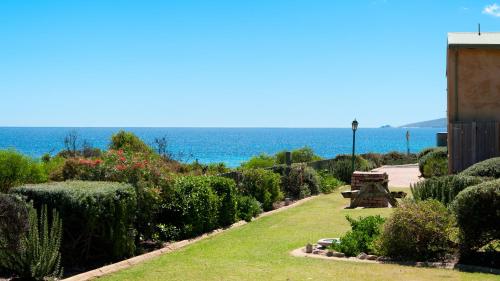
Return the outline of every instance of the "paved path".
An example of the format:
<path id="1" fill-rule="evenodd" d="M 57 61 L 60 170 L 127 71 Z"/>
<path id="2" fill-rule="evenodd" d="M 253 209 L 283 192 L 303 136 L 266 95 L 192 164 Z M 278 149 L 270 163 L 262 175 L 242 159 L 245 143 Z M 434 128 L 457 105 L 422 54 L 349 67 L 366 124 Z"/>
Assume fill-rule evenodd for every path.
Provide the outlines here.
<path id="1" fill-rule="evenodd" d="M 389 187 L 404 187 L 409 188 L 411 184 L 415 183 L 421 180 L 420 175 L 418 164 L 411 164 L 407 165 L 387 166 L 383 166 L 373 170 L 377 172 L 384 172 L 388 174 L 389 178 Z"/>

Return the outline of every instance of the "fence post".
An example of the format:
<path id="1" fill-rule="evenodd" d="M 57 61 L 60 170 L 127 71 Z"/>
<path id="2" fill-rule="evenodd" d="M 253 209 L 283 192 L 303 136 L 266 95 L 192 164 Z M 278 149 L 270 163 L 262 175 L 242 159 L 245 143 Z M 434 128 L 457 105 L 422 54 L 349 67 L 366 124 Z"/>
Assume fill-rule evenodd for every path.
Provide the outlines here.
<path id="1" fill-rule="evenodd" d="M 291 166 L 292 162 L 292 157 L 291 152 L 287 151 L 285 153 L 285 162 L 287 166 Z"/>

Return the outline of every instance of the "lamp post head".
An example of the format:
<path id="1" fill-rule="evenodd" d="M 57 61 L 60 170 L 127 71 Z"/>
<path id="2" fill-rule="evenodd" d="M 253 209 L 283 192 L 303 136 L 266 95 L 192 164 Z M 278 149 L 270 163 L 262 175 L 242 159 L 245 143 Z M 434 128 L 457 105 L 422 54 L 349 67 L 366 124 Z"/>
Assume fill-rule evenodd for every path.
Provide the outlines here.
<path id="1" fill-rule="evenodd" d="M 354 121 L 352 123 L 352 130 L 355 131 L 357 130 L 358 126 L 358 122 L 355 118 Z"/>

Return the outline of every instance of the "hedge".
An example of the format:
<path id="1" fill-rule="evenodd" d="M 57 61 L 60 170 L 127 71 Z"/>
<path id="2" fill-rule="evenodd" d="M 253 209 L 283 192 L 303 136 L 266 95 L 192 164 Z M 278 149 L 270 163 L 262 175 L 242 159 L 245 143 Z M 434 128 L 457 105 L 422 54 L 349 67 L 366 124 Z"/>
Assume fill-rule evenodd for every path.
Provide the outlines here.
<path id="1" fill-rule="evenodd" d="M 500 157 L 496 157 L 498 158 L 492 158 L 475 164 L 471 166 L 465 170 L 460 173 L 463 175 L 474 176 L 487 177 L 496 178 L 500 178 Z"/>
<path id="2" fill-rule="evenodd" d="M 466 254 L 477 250 L 491 242 L 500 239 L 500 179 L 488 181 L 468 188 L 459 193 L 452 205 L 452 209 L 456 215 L 458 224 L 460 231 L 460 240 L 462 254 Z"/>
<path id="3" fill-rule="evenodd" d="M 437 177 L 426 179 L 411 186 L 411 191 L 414 199 L 422 201 L 429 199 L 436 199 L 445 205 L 449 205 L 461 191 L 470 186 L 476 185 L 485 181 L 484 178 L 470 176 L 458 175 L 448 175 L 450 176 Z"/>
<path id="4" fill-rule="evenodd" d="M 175 178 L 172 186 L 166 186 L 162 192 L 162 205 L 158 219 L 160 223 L 178 229 L 181 238 L 192 237 L 222 227 L 228 226 L 236 221 L 238 212 L 237 205 L 236 186 L 233 180 L 221 177 L 211 176 L 184 176 Z M 171 239 L 175 237 L 167 237 Z"/>
<path id="5" fill-rule="evenodd" d="M 136 209 L 136 195 L 133 187 L 128 184 L 104 182 L 75 181 L 22 186 L 13 189 L 13 193 L 24 196 L 28 200 L 33 200 L 35 207 L 40 210 L 42 205 L 46 205 L 50 209 L 54 208 L 58 211 L 63 222 L 63 241 L 61 249 L 63 264 L 80 264 L 84 261 L 99 261 L 116 260 L 133 255 L 135 250 L 133 225 Z"/>

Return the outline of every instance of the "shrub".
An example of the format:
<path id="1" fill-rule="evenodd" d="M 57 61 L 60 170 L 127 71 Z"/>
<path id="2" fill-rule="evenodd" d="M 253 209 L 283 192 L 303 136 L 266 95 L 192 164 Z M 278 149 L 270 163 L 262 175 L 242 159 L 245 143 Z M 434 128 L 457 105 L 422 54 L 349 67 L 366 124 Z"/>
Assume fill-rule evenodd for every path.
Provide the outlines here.
<path id="1" fill-rule="evenodd" d="M 309 196 L 319 194 L 320 191 L 321 179 L 316 171 L 310 167 L 304 164 L 294 164 L 290 166 L 283 165 L 275 166 L 273 169 L 274 172 L 281 175 L 281 191 L 288 197 L 301 199 Z"/>
<path id="2" fill-rule="evenodd" d="M 13 192 L 34 201 L 34 205 L 37 209 L 41 209 L 42 205 L 47 205 L 51 209 L 56 209 L 64 222 L 63 235 L 62 256 L 65 263 L 74 264 L 75 262 L 116 259 L 131 256 L 135 251 L 133 224 L 135 218 L 136 204 L 136 195 L 133 187 L 127 184 L 102 182 L 65 181 L 57 183 L 30 185 L 14 188 Z"/>
<path id="3" fill-rule="evenodd" d="M 272 167 L 276 164 L 276 158 L 272 156 L 270 156 L 266 154 L 261 154 L 253 157 L 248 160 L 248 161 L 241 164 L 241 167 L 247 169 L 265 168 Z"/>
<path id="4" fill-rule="evenodd" d="M 242 173 L 242 180 L 239 187 L 240 191 L 245 195 L 252 196 L 262 203 L 263 211 L 268 211 L 273 209 L 273 204 L 277 202 L 283 198 L 283 195 L 280 189 L 281 180 L 279 175 L 271 171 L 266 170 L 262 169 L 245 169 Z"/>
<path id="5" fill-rule="evenodd" d="M 395 165 L 412 164 L 417 163 L 417 155 L 413 154 L 408 154 L 395 151 L 393 151 L 382 155 L 382 161 L 383 165 Z"/>
<path id="6" fill-rule="evenodd" d="M 419 160 L 423 157 L 429 153 L 440 149 L 439 147 L 428 147 L 430 148 L 426 148 L 421 151 L 417 154 L 417 159 L 419 159 Z"/>
<path id="7" fill-rule="evenodd" d="M 377 243 L 377 250 L 382 254 L 396 259 L 417 261 L 438 260 L 445 258 L 447 254 L 453 251 L 452 243 L 450 237 L 454 223 L 453 217 L 443 204 L 436 200 L 427 200 L 418 202 L 404 201 L 392 214 L 385 223 L 383 231 Z"/>
<path id="8" fill-rule="evenodd" d="M 218 228 L 219 224 L 219 211 L 220 201 L 218 195 L 211 186 L 211 181 L 210 177 L 202 176 L 182 176 L 174 179 L 174 183 L 170 190 L 166 189 L 162 190 L 162 208 L 160 213 L 159 222 L 164 224 L 173 226 L 179 229 L 184 237 L 192 237 Z M 227 217 L 232 215 L 228 212 Z M 219 183 L 224 182 L 221 179 Z"/>
<path id="9" fill-rule="evenodd" d="M 338 244 L 333 243 L 331 248 L 335 250 L 343 253 L 349 256 L 355 256 L 362 252 L 367 253 L 374 253 L 374 247 L 373 242 L 379 237 L 381 230 L 381 226 L 384 222 L 386 220 L 378 215 L 376 216 L 361 217 L 356 220 L 348 216 L 345 217 L 350 223 L 352 230 L 347 232 L 345 235 L 340 238 L 340 243 Z"/>
<path id="10" fill-rule="evenodd" d="M 27 183 L 39 183 L 47 181 L 47 176 L 44 171 L 41 164 L 21 154 L 14 150 L 0 150 L 0 192 L 7 192 L 10 188 Z"/>
<path id="11" fill-rule="evenodd" d="M 350 183 L 353 171 L 352 170 L 352 155 L 338 155 L 333 161 L 331 169 L 332 174 L 338 179 L 346 183 Z M 375 168 L 375 164 L 369 161 L 358 155 L 355 155 L 355 171 L 369 171 Z"/>
<path id="12" fill-rule="evenodd" d="M 331 193 L 339 187 L 343 185 L 344 185 L 344 183 L 333 176 L 326 170 L 323 170 L 318 173 L 320 177 L 320 189 L 321 193 L 327 194 Z"/>
<path id="13" fill-rule="evenodd" d="M 450 176 L 437 177 L 426 179 L 411 186 L 411 190 L 414 199 L 421 201 L 429 199 L 436 199 L 445 205 L 449 205 L 453 201 L 457 194 L 467 187 L 475 185 L 485 181 L 485 179 L 478 177 L 458 175 L 448 175 Z"/>
<path id="14" fill-rule="evenodd" d="M 462 175 L 475 176 L 495 178 L 500 178 L 500 157 L 495 157 L 497 158 L 492 158 L 475 164 L 465 170 L 461 172 Z"/>
<path id="15" fill-rule="evenodd" d="M 62 233 L 62 222 L 57 212 L 53 210 L 51 218 L 51 224 L 49 225 L 47 210 L 46 205 L 41 210 L 39 217 L 35 208 L 29 208 L 28 218 L 29 226 L 28 230 L 21 234 L 18 248 L 14 251 L 0 251 L 0 266 L 14 272 L 23 279 L 34 280 L 45 280 L 48 278 L 56 278 L 61 276 L 62 272 L 60 267 L 61 255 L 59 251 L 61 243 Z"/>
<path id="16" fill-rule="evenodd" d="M 221 177 L 213 177 L 209 177 L 209 183 L 211 187 L 216 193 L 219 197 L 220 203 L 218 214 L 218 225 L 223 227 L 228 226 L 232 224 L 236 221 L 238 212 L 237 207 L 237 193 L 235 181 L 230 179 Z"/>
<path id="17" fill-rule="evenodd" d="M 62 181 L 64 180 L 63 173 L 63 169 L 65 165 L 66 159 L 62 157 L 58 156 L 54 157 L 49 157 L 44 159 L 42 164 L 46 175 L 48 175 L 48 178 L 53 181 Z"/>
<path id="18" fill-rule="evenodd" d="M 437 148 L 432 151 L 426 154 L 419 159 L 419 169 L 421 174 L 426 178 L 446 175 L 448 172 L 448 163 L 447 148 Z"/>
<path id="19" fill-rule="evenodd" d="M 379 167 L 383 165 L 384 165 L 383 155 L 378 153 L 366 153 L 364 154 L 360 154 L 360 156 L 368 161 L 370 161 L 375 167 Z"/>
<path id="20" fill-rule="evenodd" d="M 113 150 L 121 150 L 135 152 L 152 153 L 152 148 L 150 147 L 139 138 L 135 134 L 121 130 L 117 133 L 112 135 L 110 144 L 109 148 Z"/>
<path id="21" fill-rule="evenodd" d="M 460 232 L 460 239 L 461 253 L 465 256 L 471 252 L 477 251 L 482 247 L 495 240 L 500 240 L 500 180 L 497 180 L 485 182 L 465 189 L 457 195 L 452 205 L 452 209 L 456 215 L 458 225 Z"/>
<path id="22" fill-rule="evenodd" d="M 9 251 L 14 251 L 18 248 L 21 235 L 27 231 L 29 226 L 28 217 L 28 205 L 17 196 L 6 194 L 0 194 L 0 257 L 2 252 Z"/>
<path id="23" fill-rule="evenodd" d="M 291 151 L 291 157 L 292 163 L 303 163 L 321 160 L 322 158 L 314 153 L 314 152 L 311 148 L 307 146 L 302 148 L 294 150 Z M 286 164 L 286 151 L 281 151 L 276 154 L 276 163 L 279 164 Z"/>
<path id="24" fill-rule="evenodd" d="M 237 198 L 238 214 L 238 218 L 246 221 L 249 222 L 251 221 L 253 217 L 257 217 L 262 211 L 261 204 L 254 197 L 248 196 L 238 196 Z"/>

